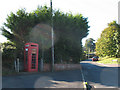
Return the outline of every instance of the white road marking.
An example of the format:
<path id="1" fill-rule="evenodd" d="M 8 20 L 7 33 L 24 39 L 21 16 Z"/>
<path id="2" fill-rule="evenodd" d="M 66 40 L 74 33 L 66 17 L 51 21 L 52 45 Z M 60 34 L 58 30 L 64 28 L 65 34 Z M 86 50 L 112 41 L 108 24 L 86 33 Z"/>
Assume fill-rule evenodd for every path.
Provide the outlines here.
<path id="1" fill-rule="evenodd" d="M 85 79 L 82 71 L 82 67 L 81 69 L 81 71 L 83 82 L 83 83 L 85 90 L 87 86 L 86 85 Z"/>

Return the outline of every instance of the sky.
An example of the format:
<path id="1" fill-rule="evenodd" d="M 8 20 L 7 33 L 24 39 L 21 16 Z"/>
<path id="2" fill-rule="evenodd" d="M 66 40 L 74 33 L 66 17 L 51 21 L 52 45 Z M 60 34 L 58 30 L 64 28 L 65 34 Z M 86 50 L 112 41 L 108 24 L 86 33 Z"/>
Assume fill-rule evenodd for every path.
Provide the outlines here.
<path id="1" fill-rule="evenodd" d="M 88 25 L 90 26 L 89 30 L 89 35 L 82 40 L 83 45 L 85 44 L 85 40 L 89 38 L 92 38 L 97 41 L 97 40 L 100 36 L 102 31 L 106 28 L 108 23 L 112 22 L 114 20 L 118 22 L 118 3 L 120 0 L 52 0 L 53 4 L 53 9 L 58 9 L 65 13 L 68 12 L 72 12 L 72 14 L 82 14 L 83 16 L 88 18 L 89 23 Z M 6 22 L 7 15 L 9 15 L 11 11 L 12 12 L 16 13 L 17 10 L 23 8 L 25 8 L 27 12 L 30 12 L 34 10 L 39 6 L 37 5 L 42 6 L 47 5 L 49 8 L 50 4 L 50 0 L 2 0 L 0 3 L 0 28 L 2 27 L 4 22 Z M 7 39 L 1 35 L 1 30 L 0 32 L 0 42 L 5 42 Z"/>

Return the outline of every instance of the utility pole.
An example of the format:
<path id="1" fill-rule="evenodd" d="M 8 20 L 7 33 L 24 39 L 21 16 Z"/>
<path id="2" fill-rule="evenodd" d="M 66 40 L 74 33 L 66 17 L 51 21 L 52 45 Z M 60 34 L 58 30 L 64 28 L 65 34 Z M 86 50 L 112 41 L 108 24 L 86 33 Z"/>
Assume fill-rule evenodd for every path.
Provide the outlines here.
<path id="1" fill-rule="evenodd" d="M 53 24 L 53 18 L 52 5 L 52 0 L 50 0 L 51 13 L 51 34 L 52 38 L 51 36 L 52 40 L 52 73 L 54 70 L 54 37 Z"/>
<path id="2" fill-rule="evenodd" d="M 89 47 L 88 49 L 88 60 L 89 58 Z"/>
<path id="3" fill-rule="evenodd" d="M 118 23 L 120 26 L 120 0 L 118 3 Z"/>

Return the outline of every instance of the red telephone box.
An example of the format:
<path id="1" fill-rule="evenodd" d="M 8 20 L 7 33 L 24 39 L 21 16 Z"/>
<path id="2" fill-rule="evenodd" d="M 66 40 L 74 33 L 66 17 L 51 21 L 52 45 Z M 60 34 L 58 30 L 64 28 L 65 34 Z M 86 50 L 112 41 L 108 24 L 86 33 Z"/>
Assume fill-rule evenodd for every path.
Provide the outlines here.
<path id="1" fill-rule="evenodd" d="M 25 44 L 24 53 L 24 70 L 30 72 L 37 72 L 38 70 L 38 44 L 34 43 L 27 43 Z"/>

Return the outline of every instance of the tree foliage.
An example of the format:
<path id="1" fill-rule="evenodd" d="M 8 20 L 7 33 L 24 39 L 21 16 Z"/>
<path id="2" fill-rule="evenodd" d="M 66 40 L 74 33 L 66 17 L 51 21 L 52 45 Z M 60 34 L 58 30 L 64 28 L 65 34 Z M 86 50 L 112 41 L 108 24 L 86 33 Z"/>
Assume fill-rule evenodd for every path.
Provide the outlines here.
<path id="1" fill-rule="evenodd" d="M 85 45 L 86 51 L 93 52 L 94 52 L 95 48 L 95 44 L 94 41 L 96 41 L 92 38 L 88 38 L 85 43 Z"/>
<path id="2" fill-rule="evenodd" d="M 13 42 L 8 41 L 6 42 L 5 42 L 1 44 L 1 48 L 3 53 L 2 54 L 2 58 L 4 61 L 3 62 L 7 60 L 10 60 L 6 62 L 10 62 L 14 60 L 15 56 L 15 53 L 14 55 L 16 48 Z"/>
<path id="3" fill-rule="evenodd" d="M 38 43 L 40 48 L 40 53 L 44 47 L 45 60 L 49 60 L 47 62 L 51 60 L 51 19 L 51 9 L 46 6 L 43 7 L 39 7 L 35 10 L 32 12 L 28 13 L 23 9 L 19 10 L 15 13 L 11 12 L 11 13 L 7 18 L 7 23 L 4 23 L 4 27 L 1 28 L 2 32 L 2 35 L 15 44 L 16 49 L 17 57 L 23 57 L 23 53 L 24 45 L 25 43 L 30 42 Z M 72 58 L 74 62 L 78 62 L 82 54 L 82 45 L 81 40 L 88 35 L 88 27 L 89 29 L 87 18 L 83 17 L 81 14 L 73 15 L 71 13 L 67 13 L 65 14 L 62 12 L 58 10 L 53 10 L 53 25 L 55 38 L 55 45 L 54 43 L 55 49 L 55 58 L 58 63 L 61 58 L 64 61 L 69 61 L 70 58 Z M 40 54 L 40 59 L 41 57 L 41 52 Z"/>
<path id="4" fill-rule="evenodd" d="M 116 57 L 120 57 L 120 25 L 117 24 L 116 21 L 112 21 L 114 22 L 109 23 L 107 28 L 105 28 L 102 32 L 101 36 L 96 43 L 96 51 L 99 56 L 105 56 Z"/>

